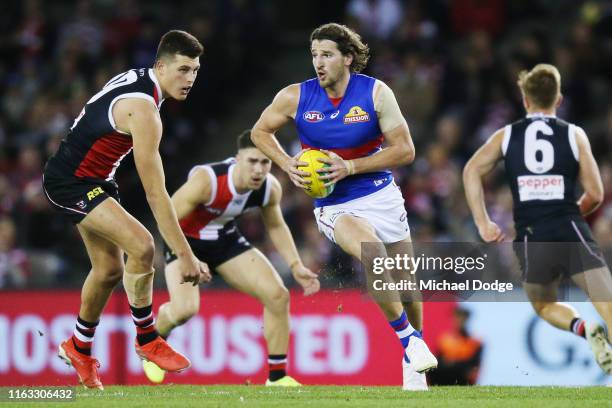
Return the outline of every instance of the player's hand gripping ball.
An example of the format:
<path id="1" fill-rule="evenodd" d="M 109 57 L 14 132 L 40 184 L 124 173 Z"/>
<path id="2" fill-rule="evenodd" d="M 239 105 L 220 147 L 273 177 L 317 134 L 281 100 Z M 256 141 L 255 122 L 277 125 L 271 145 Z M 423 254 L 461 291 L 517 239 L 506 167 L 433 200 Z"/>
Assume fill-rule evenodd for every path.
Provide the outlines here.
<path id="1" fill-rule="evenodd" d="M 329 155 L 317 150 L 307 150 L 299 157 L 298 161 L 308 163 L 308 165 L 298 167 L 298 169 L 309 173 L 309 176 L 303 177 L 311 183 L 304 187 L 305 190 L 308 195 L 314 198 L 323 198 L 331 194 L 335 186 L 335 184 L 325 187 L 325 180 L 319 180 L 320 173 L 316 170 L 326 167 L 330 167 L 327 163 L 323 163 L 318 160 L 318 158 L 325 158 L 329 159 Z"/>

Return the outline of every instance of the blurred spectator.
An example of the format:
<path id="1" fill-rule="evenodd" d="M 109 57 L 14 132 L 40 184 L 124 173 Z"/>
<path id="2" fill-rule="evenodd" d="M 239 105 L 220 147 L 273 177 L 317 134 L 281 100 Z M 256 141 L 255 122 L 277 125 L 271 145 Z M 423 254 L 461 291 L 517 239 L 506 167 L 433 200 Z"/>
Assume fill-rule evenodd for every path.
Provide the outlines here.
<path id="1" fill-rule="evenodd" d="M 13 287 L 19 288 L 25 286 L 30 273 L 28 259 L 24 250 L 16 247 L 16 228 L 14 222 L 9 217 L 1 216 L 0 219 L 0 288 Z"/>
<path id="2" fill-rule="evenodd" d="M 104 43 L 104 31 L 97 17 L 92 13 L 92 1 L 88 0 L 79 0 L 73 10 L 68 20 L 62 27 L 59 38 L 58 51 L 60 55 L 80 55 L 95 58 L 99 56 L 102 51 L 102 46 Z"/>
<path id="3" fill-rule="evenodd" d="M 477 381 L 482 355 L 483 345 L 478 339 L 471 337 L 467 329 L 467 323 L 470 316 L 469 310 L 457 306 L 453 313 L 454 321 L 455 326 L 453 330 L 441 335 L 438 341 L 438 351 L 437 353 L 438 365 L 437 369 L 428 374 L 430 384 L 435 385 L 474 385 Z"/>
<path id="4" fill-rule="evenodd" d="M 10 175 L 11 181 L 22 193 L 26 187 L 30 182 L 35 182 L 40 183 L 42 175 L 42 160 L 40 151 L 37 146 L 31 145 L 24 145 L 19 151 L 17 165 Z"/>
<path id="5" fill-rule="evenodd" d="M 397 0 L 351 0 L 347 7 L 347 11 L 348 17 L 354 19 L 357 24 L 355 28 L 363 36 L 383 40 L 387 39 L 400 23 L 402 15 L 402 4 Z"/>
<path id="6" fill-rule="evenodd" d="M 13 210 L 19 197 L 19 192 L 15 187 L 9 180 L 7 176 L 0 173 L 0 215 L 10 214 Z"/>
<path id="7" fill-rule="evenodd" d="M 455 33 L 460 34 L 470 33 L 477 30 L 484 30 L 489 33 L 495 35 L 503 32 L 505 25 L 505 18 L 506 14 L 504 9 L 505 3 L 503 0 L 453 0 L 451 3 L 452 26 Z"/>
<path id="8" fill-rule="evenodd" d="M 427 123 L 432 117 L 438 102 L 438 73 L 435 67 L 427 65 L 420 54 L 415 52 L 405 53 L 400 68 L 397 74 L 390 78 L 388 85 L 394 90 L 399 105 L 408 122 L 413 124 L 413 129 L 415 132 L 415 137 L 422 137 L 426 130 L 417 126 L 420 124 Z"/>
<path id="9" fill-rule="evenodd" d="M 20 26 L 16 33 L 17 42 L 22 50 L 22 56 L 30 58 L 39 56 L 44 47 L 46 26 L 45 17 L 42 11 L 42 6 L 40 0 L 28 0 L 23 3 L 24 13 Z"/>

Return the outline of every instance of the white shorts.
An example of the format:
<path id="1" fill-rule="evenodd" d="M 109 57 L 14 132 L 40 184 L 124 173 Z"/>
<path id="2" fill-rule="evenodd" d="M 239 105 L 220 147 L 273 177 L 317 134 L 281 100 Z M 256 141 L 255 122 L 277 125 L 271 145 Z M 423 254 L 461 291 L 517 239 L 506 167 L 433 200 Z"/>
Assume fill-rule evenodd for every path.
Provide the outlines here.
<path id="1" fill-rule="evenodd" d="M 385 243 L 392 243 L 404 240 L 410 236 L 410 232 L 407 220 L 407 215 L 404 205 L 404 200 L 400 190 L 395 183 L 391 183 L 375 193 L 343 203 L 315 208 L 314 212 L 319 231 L 334 243 L 336 242 L 334 234 L 335 224 L 341 215 L 345 214 L 366 219 L 373 227 L 379 239 Z"/>

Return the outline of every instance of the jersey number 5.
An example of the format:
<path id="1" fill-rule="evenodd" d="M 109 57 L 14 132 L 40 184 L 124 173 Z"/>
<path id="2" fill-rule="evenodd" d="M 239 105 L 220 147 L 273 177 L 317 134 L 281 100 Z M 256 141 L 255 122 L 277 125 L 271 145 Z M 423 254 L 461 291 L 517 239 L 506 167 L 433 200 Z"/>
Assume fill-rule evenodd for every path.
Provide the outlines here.
<path id="1" fill-rule="evenodd" d="M 539 174 L 549 171 L 554 166 L 554 151 L 553 144 L 547 140 L 537 138 L 539 132 L 549 136 L 554 134 L 553 129 L 543 121 L 535 121 L 528 126 L 525 132 L 524 147 L 524 160 L 526 168 L 532 173 Z M 540 156 L 538 160 L 538 152 L 540 152 Z"/>

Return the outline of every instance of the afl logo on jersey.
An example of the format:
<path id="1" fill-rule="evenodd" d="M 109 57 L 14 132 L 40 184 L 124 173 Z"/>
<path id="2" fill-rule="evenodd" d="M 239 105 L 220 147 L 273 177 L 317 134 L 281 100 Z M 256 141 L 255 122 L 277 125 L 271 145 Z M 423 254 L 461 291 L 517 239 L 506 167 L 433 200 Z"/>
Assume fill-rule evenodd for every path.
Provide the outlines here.
<path id="1" fill-rule="evenodd" d="M 308 122 L 313 123 L 319 122 L 323 120 L 326 116 L 324 114 L 318 111 L 308 111 L 303 114 L 303 119 Z"/>
<path id="2" fill-rule="evenodd" d="M 348 124 L 366 122 L 370 120 L 369 114 L 363 110 L 360 106 L 352 106 L 349 111 L 344 117 L 344 124 Z"/>

